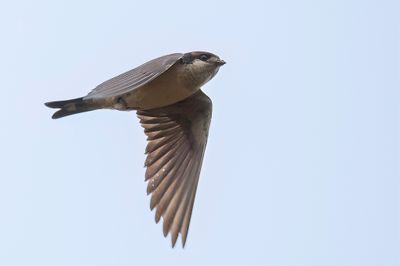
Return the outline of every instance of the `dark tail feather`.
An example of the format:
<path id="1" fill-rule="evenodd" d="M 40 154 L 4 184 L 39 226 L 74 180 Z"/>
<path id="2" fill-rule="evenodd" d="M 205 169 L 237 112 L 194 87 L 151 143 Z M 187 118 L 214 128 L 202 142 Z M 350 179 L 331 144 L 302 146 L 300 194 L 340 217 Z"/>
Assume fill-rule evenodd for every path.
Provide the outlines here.
<path id="1" fill-rule="evenodd" d="M 57 101 L 49 102 L 45 103 L 46 106 L 52 108 L 59 108 L 61 109 L 54 113 L 52 117 L 53 119 L 57 119 L 65 116 L 72 115 L 78 113 L 90 111 L 98 109 L 91 101 L 85 100 L 82 98 L 78 98 L 69 100 L 61 101 Z"/>

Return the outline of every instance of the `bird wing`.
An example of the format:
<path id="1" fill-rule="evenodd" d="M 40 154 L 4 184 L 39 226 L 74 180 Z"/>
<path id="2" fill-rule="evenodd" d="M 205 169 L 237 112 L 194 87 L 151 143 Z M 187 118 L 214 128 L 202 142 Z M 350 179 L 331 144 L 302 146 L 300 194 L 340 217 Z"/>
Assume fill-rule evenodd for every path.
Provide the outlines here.
<path id="1" fill-rule="evenodd" d="M 118 96 L 124 94 L 137 88 L 149 82 L 157 77 L 163 73 L 167 70 L 179 60 L 183 55 L 179 53 L 175 53 L 169 55 L 163 56 L 152 60 L 138 67 L 119 75 L 104 82 L 99 85 L 88 94 L 84 99 L 95 99 L 113 96 Z"/>
<path id="2" fill-rule="evenodd" d="M 164 237 L 171 233 L 172 246 L 174 247 L 179 233 L 181 234 L 183 248 L 185 245 L 200 172 L 207 141 L 212 112 L 212 102 L 208 96 L 200 90 L 193 95 L 182 101 L 166 107 L 155 109 L 137 111 L 137 115 L 148 139 L 146 150 L 147 157 L 145 163 L 146 168 L 145 179 L 148 183 L 147 193 L 152 194 L 150 206 L 152 210 L 156 207 L 155 219 L 157 224 L 162 216 Z"/>

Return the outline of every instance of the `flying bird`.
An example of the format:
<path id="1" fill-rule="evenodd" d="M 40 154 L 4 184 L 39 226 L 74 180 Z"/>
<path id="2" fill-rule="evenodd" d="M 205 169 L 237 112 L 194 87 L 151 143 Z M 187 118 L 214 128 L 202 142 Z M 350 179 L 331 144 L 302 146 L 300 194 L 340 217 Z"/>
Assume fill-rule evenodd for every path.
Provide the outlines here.
<path id="1" fill-rule="evenodd" d="M 145 162 L 146 171 L 145 178 L 147 182 L 147 193 L 151 195 L 150 206 L 151 210 L 155 209 L 155 219 L 157 223 L 163 218 L 163 232 L 165 237 L 170 233 L 173 248 L 180 233 L 183 247 L 185 246 L 201 168 L 207 141 L 212 112 L 212 100 L 199 88 L 214 77 L 225 62 L 216 55 L 208 52 L 196 51 L 183 54 L 177 53 L 166 55 L 152 60 L 140 66 L 108 80 L 102 83 L 96 87 L 84 97 L 69 100 L 48 102 L 44 104 L 51 108 L 58 108 L 51 118 L 55 119 L 79 113 L 101 109 L 113 109 L 123 111 L 135 110 L 148 140 L 145 152 L 147 156 Z"/>

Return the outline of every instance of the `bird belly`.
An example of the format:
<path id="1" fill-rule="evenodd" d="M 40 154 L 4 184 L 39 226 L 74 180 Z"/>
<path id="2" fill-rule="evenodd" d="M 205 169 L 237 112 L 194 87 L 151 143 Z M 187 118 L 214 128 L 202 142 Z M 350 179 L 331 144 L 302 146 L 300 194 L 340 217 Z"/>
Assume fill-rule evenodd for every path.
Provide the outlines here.
<path id="1" fill-rule="evenodd" d="M 146 84 L 122 96 L 122 100 L 128 109 L 139 109 L 146 110 L 163 107 L 170 105 L 183 100 L 192 95 L 200 89 L 200 87 L 187 82 L 184 76 L 186 74 L 171 68 L 160 76 Z"/>

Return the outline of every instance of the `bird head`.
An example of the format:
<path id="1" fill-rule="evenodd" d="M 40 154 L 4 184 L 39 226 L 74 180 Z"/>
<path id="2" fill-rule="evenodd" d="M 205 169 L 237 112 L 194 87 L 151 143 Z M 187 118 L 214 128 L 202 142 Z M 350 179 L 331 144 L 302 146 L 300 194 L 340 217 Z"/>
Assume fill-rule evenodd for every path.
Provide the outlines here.
<path id="1" fill-rule="evenodd" d="M 225 61 L 221 59 L 216 55 L 208 52 L 200 51 L 193 51 L 195 52 L 190 52 L 183 55 L 181 59 L 182 64 L 184 64 L 187 70 L 192 74 L 194 79 L 200 83 L 200 86 L 204 84 L 213 78 L 217 73 L 220 67 L 226 63 Z"/>

